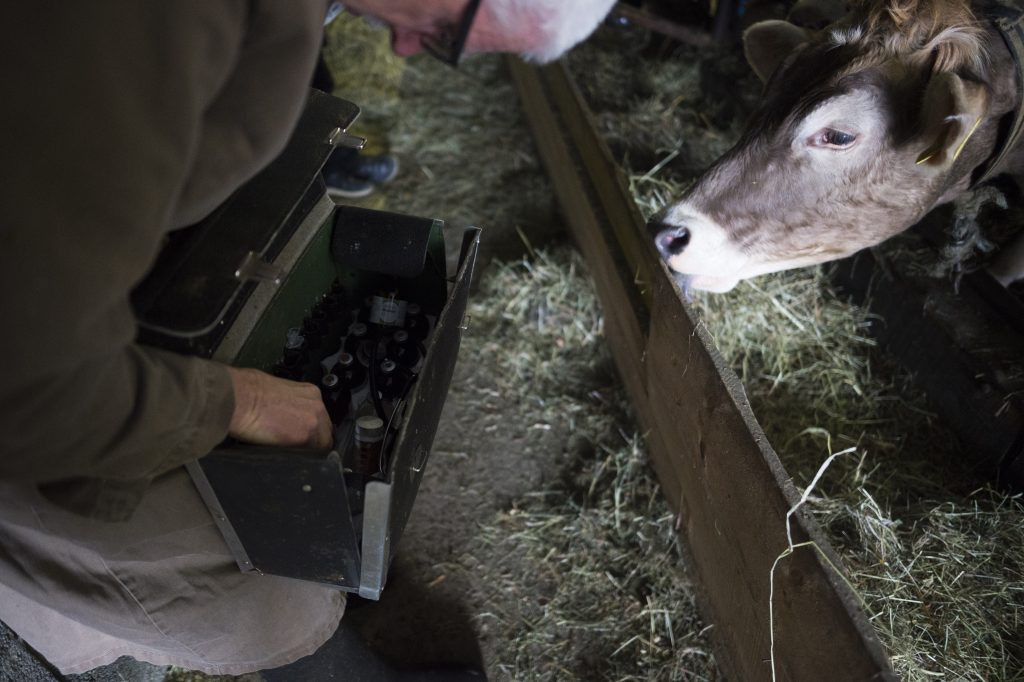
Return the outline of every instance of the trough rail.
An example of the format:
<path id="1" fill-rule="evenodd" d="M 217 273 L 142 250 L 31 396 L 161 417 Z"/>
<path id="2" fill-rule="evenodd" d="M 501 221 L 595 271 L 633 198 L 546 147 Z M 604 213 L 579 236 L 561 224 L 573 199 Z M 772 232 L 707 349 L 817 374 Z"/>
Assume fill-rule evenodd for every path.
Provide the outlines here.
<path id="1" fill-rule="evenodd" d="M 856 681 L 897 679 L 882 646 L 856 596 L 839 574 L 842 565 L 815 522 L 798 507 L 799 495 L 753 415 L 739 379 L 720 356 L 707 330 L 698 322 L 656 254 L 623 176 L 596 130 L 591 113 L 563 63 L 536 68 L 510 58 L 509 67 L 540 154 L 569 227 L 592 272 L 605 315 L 605 332 L 618 370 L 632 402 L 662 488 L 675 514 L 688 571 L 697 585 L 699 604 L 710 631 L 722 672 L 732 680 Z M 795 550 L 780 560 L 791 543 Z"/>

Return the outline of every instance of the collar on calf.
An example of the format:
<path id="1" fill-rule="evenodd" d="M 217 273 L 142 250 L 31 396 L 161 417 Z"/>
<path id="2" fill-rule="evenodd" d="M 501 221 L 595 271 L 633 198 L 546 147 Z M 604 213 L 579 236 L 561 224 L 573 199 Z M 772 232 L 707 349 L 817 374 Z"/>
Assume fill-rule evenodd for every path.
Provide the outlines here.
<path id="1" fill-rule="evenodd" d="M 1018 94 L 1024 99 L 1024 12 L 1013 0 L 997 0 L 994 2 L 985 4 L 984 11 L 986 17 L 993 21 L 1011 54 L 1016 68 Z M 1024 106 L 1019 105 L 1014 112 L 1011 125 L 1002 133 L 996 147 L 996 151 L 987 163 L 977 169 L 976 173 L 977 177 L 972 181 L 972 186 L 977 186 L 994 176 L 1008 155 L 1016 146 L 1024 132 Z"/>

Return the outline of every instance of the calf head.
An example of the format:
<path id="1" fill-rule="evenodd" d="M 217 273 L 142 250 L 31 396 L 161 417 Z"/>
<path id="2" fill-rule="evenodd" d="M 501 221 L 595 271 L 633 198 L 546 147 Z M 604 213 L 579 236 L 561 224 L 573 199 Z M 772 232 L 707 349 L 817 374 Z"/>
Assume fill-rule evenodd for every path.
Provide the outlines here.
<path id="1" fill-rule="evenodd" d="M 700 177 L 680 200 L 667 206 L 648 223 L 659 252 L 689 287 L 713 291 L 727 291 L 743 278 L 841 258 L 908 228 L 936 204 L 950 200 L 969 183 L 971 170 L 986 158 L 995 137 L 995 124 L 982 126 L 994 115 L 986 75 L 985 38 L 965 3 L 894 0 L 857 4 L 849 15 L 822 31 L 811 32 L 780 20 L 755 24 L 743 35 L 747 60 L 766 84 L 762 101 L 739 142 Z"/>

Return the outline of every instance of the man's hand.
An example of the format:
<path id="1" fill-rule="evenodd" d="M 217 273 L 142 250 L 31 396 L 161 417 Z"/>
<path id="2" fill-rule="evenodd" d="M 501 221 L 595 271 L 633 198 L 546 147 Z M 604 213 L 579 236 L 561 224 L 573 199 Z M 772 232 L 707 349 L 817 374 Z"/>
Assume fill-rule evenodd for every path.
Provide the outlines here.
<path id="1" fill-rule="evenodd" d="M 235 407 L 229 427 L 229 435 L 245 442 L 264 445 L 295 446 L 322 449 L 332 444 L 332 426 L 318 388 L 311 384 L 281 379 L 255 369 L 228 367 L 234 387 Z"/>

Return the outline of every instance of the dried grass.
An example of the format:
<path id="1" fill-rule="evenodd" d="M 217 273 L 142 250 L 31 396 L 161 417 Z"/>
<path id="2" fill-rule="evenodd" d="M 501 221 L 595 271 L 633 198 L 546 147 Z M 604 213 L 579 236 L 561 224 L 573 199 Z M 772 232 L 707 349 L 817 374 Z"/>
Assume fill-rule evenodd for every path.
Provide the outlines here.
<path id="1" fill-rule="evenodd" d="M 818 520 L 841 557 L 851 583 L 861 597 L 897 672 L 906 680 L 927 680 L 940 676 L 966 680 L 1017 679 L 1024 675 L 1024 506 L 1020 497 L 1010 497 L 977 482 L 956 440 L 927 409 L 924 398 L 911 387 L 910 378 L 889 363 L 862 334 L 866 312 L 836 299 L 819 267 L 756 279 L 725 296 L 701 296 L 696 303 L 723 353 L 743 379 L 752 407 L 788 471 L 804 486 L 830 450 L 854 446 L 856 455 L 834 461 L 806 508 Z"/>
<path id="2" fill-rule="evenodd" d="M 725 295 L 698 295 L 693 304 L 725 357 L 740 376 L 756 416 L 797 485 L 806 486 L 830 452 L 853 447 L 856 454 L 835 460 L 804 507 L 818 519 L 843 561 L 849 580 L 862 598 L 897 671 L 905 680 L 1024 680 L 1024 506 L 1020 497 L 1009 497 L 976 481 L 956 440 L 929 410 L 907 375 L 892 364 L 866 335 L 867 312 L 835 298 L 822 267 L 758 277 Z M 594 42 L 575 53 L 574 66 L 582 83 L 598 72 L 604 79 L 583 88 L 620 95 L 621 99 L 598 117 L 606 130 L 630 130 L 641 119 L 645 126 L 661 125 L 657 107 L 631 97 L 631 82 L 661 79 L 660 75 L 637 76 L 637 71 L 665 69 L 659 60 L 621 63 L 617 71 L 607 63 L 621 58 Z M 650 215 L 692 181 L 692 167 L 657 169 L 629 163 L 644 152 L 620 155 L 641 210 Z M 717 154 L 736 131 L 715 130 L 702 145 L 699 128 L 686 131 L 688 146 Z M 695 68 L 705 55 L 683 49 L 678 57 Z M 701 119 L 699 97 L 696 110 L 674 113 L 682 121 Z M 653 150 L 660 154 L 667 145 L 660 141 Z M 667 74 L 679 73 L 677 64 Z"/>
<path id="3" fill-rule="evenodd" d="M 628 432 L 627 401 L 610 369 L 599 304 L 579 253 L 566 246 L 503 265 L 483 279 L 479 299 L 472 307 L 474 335 L 488 339 L 463 360 L 492 363 L 506 401 L 522 405 L 523 414 L 541 424 L 571 419 L 574 442 L 567 469 L 558 484 L 525 496 L 496 518 L 481 525 L 478 556 L 483 556 L 481 582 L 490 590 L 488 611 L 477 617 L 481 624 L 505 642 L 496 668 L 509 680 L 706 680 L 719 678 L 704 628 L 697 615 L 691 582 L 682 570 L 673 517 L 655 480 L 639 436 Z"/>
<path id="4" fill-rule="evenodd" d="M 388 189 L 389 203 L 398 210 L 418 215 L 443 216 L 450 226 L 480 225 L 485 232 L 490 225 L 507 225 L 533 206 L 550 206 L 551 193 L 526 129 L 515 92 L 500 57 L 491 55 L 468 58 L 455 70 L 430 58 L 420 57 L 409 59 L 402 90 L 404 115 L 389 132 L 391 146 L 401 157 L 404 171 Z"/>
<path id="5" fill-rule="evenodd" d="M 401 80 L 406 67 L 405 61 L 393 54 L 390 48 L 390 32 L 384 28 L 373 26 L 355 16 L 344 13 L 327 27 L 322 53 L 335 81 L 334 95 L 355 102 L 362 110 L 353 131 L 371 136 L 367 143 L 380 150 L 386 138 L 383 133 L 392 126 L 399 115 Z"/>
<path id="6" fill-rule="evenodd" d="M 518 244 L 530 257 L 495 265 L 483 274 L 469 307 L 471 338 L 463 342 L 460 364 L 487 367 L 503 404 L 516 406 L 508 415 L 525 429 L 566 425 L 573 435 L 571 452 L 549 454 L 566 461 L 561 479 L 518 500 L 494 518 L 482 518 L 472 551 L 475 581 L 487 593 L 485 606 L 473 602 L 478 627 L 496 644 L 491 679 L 551 681 L 634 680 L 665 681 L 718 679 L 715 663 L 693 599 L 692 585 L 682 569 L 673 521 L 628 414 L 628 403 L 610 365 L 599 302 L 580 256 L 569 247 L 547 249 Z M 455 71 L 428 58 L 409 58 L 401 77 L 401 107 L 389 121 L 386 144 L 402 159 L 403 170 L 387 190 L 387 209 L 420 215 L 443 215 L 448 225 L 481 224 L 485 244 L 493 235 L 514 235 L 532 208 L 550 206 L 551 192 L 520 112 L 518 98 L 499 57 L 478 56 L 467 60 Z M 375 106 L 371 92 L 360 104 L 368 111 Z"/>

